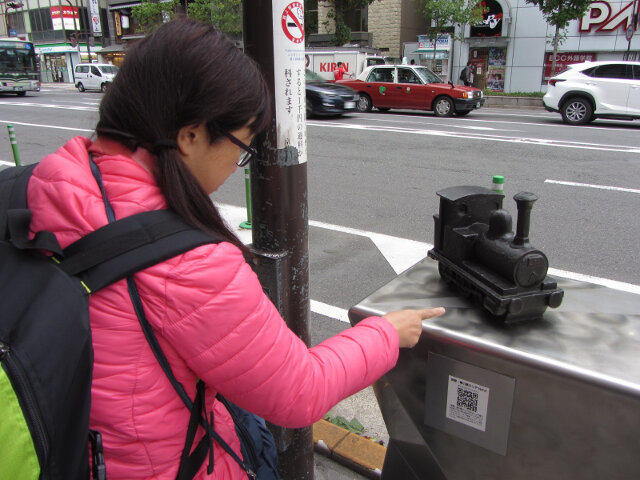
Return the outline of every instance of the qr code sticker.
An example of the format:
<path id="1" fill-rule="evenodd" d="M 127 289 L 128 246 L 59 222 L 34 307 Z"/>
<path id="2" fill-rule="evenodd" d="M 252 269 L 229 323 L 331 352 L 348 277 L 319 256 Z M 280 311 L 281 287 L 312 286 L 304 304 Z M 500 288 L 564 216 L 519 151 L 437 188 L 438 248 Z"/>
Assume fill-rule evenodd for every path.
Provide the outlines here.
<path id="1" fill-rule="evenodd" d="M 485 386 L 457 377 L 450 375 L 447 396 L 446 417 L 452 420 L 482 431 L 486 430 L 487 415 L 490 391 L 489 387 Z"/>
<path id="2" fill-rule="evenodd" d="M 469 390 L 458 387 L 457 392 L 457 399 L 456 403 L 458 407 L 461 407 L 474 412 L 477 412 L 478 406 L 478 394 Z"/>

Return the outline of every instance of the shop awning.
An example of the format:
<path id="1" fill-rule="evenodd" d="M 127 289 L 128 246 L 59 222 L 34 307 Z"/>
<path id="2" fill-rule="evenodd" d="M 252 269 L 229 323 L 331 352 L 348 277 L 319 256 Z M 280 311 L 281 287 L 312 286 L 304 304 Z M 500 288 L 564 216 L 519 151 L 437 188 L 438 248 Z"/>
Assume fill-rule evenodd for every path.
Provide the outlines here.
<path id="1" fill-rule="evenodd" d="M 412 53 L 429 53 L 434 51 L 434 49 L 432 48 L 420 48 L 416 50 Z M 441 49 L 437 48 L 436 51 L 437 52 L 449 52 L 449 49 Z"/>
<path id="2" fill-rule="evenodd" d="M 105 47 L 101 49 L 101 53 L 118 53 L 122 52 L 126 50 L 126 45 L 124 44 L 114 44 L 107 47 Z"/>

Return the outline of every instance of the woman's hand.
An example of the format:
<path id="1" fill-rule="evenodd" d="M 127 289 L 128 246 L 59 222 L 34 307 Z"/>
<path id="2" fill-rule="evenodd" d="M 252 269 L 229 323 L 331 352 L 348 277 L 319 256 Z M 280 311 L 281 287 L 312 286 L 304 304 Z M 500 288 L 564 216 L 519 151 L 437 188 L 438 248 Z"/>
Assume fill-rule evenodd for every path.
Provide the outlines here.
<path id="1" fill-rule="evenodd" d="M 397 331 L 399 336 L 399 344 L 400 348 L 412 348 L 417 344 L 422 330 L 422 321 L 442 315 L 446 312 L 442 306 L 437 308 L 416 310 L 406 310 L 390 312 L 383 315 L 394 327 Z"/>

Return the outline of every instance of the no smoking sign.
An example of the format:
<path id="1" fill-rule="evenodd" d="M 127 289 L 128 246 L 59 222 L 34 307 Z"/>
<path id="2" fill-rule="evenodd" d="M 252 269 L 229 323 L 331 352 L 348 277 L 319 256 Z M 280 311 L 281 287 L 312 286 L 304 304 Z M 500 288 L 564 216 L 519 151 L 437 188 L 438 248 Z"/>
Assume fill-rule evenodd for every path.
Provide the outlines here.
<path id="1" fill-rule="evenodd" d="M 304 42 L 304 10 L 303 5 L 299 2 L 293 2 L 287 5 L 282 14 L 281 21 L 283 31 L 287 38 L 291 41 L 298 44 Z"/>

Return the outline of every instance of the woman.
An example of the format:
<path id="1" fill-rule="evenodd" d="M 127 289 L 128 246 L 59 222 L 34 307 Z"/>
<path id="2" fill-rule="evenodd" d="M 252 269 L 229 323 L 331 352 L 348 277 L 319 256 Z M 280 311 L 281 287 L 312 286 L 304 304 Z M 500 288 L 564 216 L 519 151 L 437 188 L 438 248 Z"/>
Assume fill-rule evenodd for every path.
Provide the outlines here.
<path id="1" fill-rule="evenodd" d="M 309 426 L 337 402 L 372 383 L 395 364 L 399 347 L 411 347 L 418 341 L 422 320 L 443 313 L 443 309 L 397 312 L 367 320 L 309 350 L 290 330 L 266 296 L 243 254 L 245 247 L 225 226 L 209 197 L 237 168 L 255 135 L 266 128 L 270 117 L 268 92 L 257 66 L 214 28 L 197 22 L 184 20 L 166 23 L 132 49 L 101 103 L 96 142 L 79 136 L 43 159 L 35 170 L 27 194 L 33 214 L 31 229 L 54 231 L 62 248 L 108 222 L 102 195 L 89 167 L 89 154 L 101 172 L 104 188 L 117 219 L 148 210 L 172 208 L 196 227 L 225 236 L 225 242 L 200 247 L 142 271 L 134 277 L 147 316 L 174 373 L 193 399 L 198 378 L 206 382 L 206 411 L 214 414 L 214 430 L 238 453 L 241 447 L 228 411 L 215 398 L 216 393 L 275 424 L 290 427 Z M 151 352 L 129 299 L 124 280 L 90 296 L 90 311 L 94 350 L 91 428 L 102 432 L 108 479 L 175 478 L 190 416 Z M 208 475 L 205 461 L 195 478 L 237 479 L 247 477 L 238 464 L 215 442 L 213 474 Z"/>

